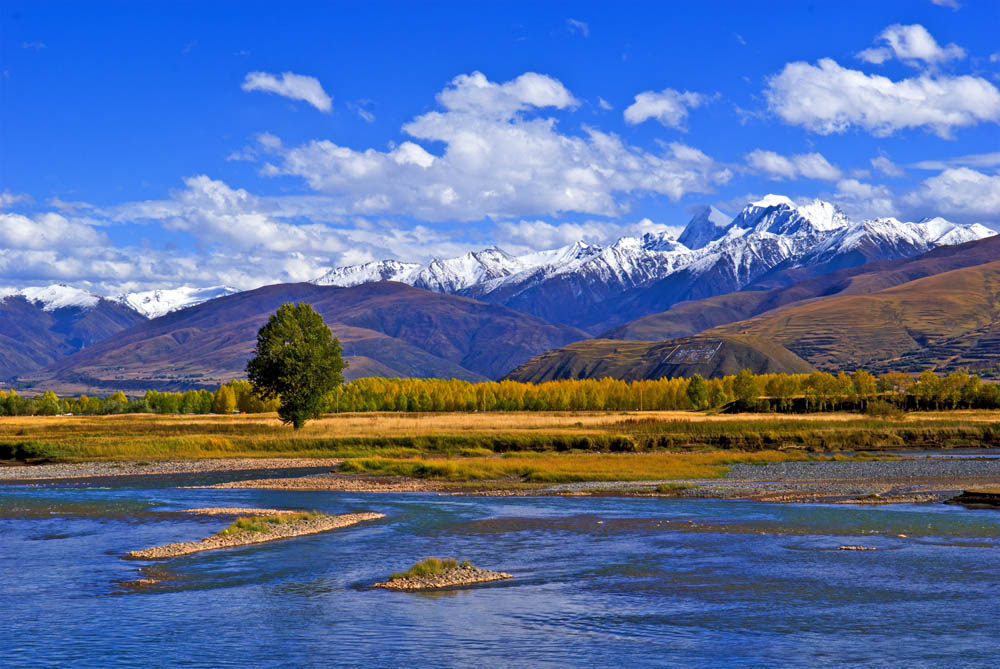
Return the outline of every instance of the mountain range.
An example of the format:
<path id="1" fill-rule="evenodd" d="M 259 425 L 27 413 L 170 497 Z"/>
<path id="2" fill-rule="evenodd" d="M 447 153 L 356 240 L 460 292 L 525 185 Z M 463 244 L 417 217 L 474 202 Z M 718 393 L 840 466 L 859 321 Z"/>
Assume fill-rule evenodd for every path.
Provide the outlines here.
<path id="1" fill-rule="evenodd" d="M 588 377 L 592 372 L 578 363 L 603 357 L 604 368 L 627 367 L 637 351 L 660 345 L 672 350 L 680 338 L 696 335 L 701 338 L 722 339 L 736 335 L 767 342 L 791 352 L 816 368 L 835 372 L 863 367 L 874 372 L 896 370 L 914 373 L 929 368 L 944 372 L 966 369 L 990 377 L 1000 376 L 1000 237 L 991 237 L 955 246 L 942 247 L 915 258 L 875 262 L 767 290 L 748 290 L 678 304 L 666 311 L 644 317 L 609 330 L 596 339 L 584 341 L 535 357 L 510 373 L 511 379 Z"/>
<path id="2" fill-rule="evenodd" d="M 623 237 L 606 247 L 581 241 L 553 250 L 515 256 L 495 247 L 449 259 L 436 259 L 425 265 L 389 260 L 332 269 L 314 281 L 320 285 L 350 286 L 375 281 L 398 281 L 436 292 L 456 294 L 503 305 L 595 334 L 621 323 L 666 309 L 678 302 L 724 294 L 759 285 L 779 285 L 876 260 L 888 260 L 914 256 L 941 246 L 959 244 L 997 234 L 983 225 L 958 225 L 937 217 L 914 223 L 884 217 L 854 222 L 834 205 L 817 199 L 802 206 L 783 196 L 770 195 L 747 205 L 734 219 L 709 206 L 696 213 L 677 239 L 666 233 L 648 233 L 639 237 Z"/>
<path id="3" fill-rule="evenodd" d="M 498 378 L 538 354 L 596 335 L 609 340 L 667 340 L 706 332 L 713 337 L 754 336 L 753 343 L 726 339 L 731 360 L 762 360 L 753 351 L 765 351 L 777 367 L 802 364 L 822 367 L 862 358 L 815 353 L 816 345 L 802 347 L 808 333 L 790 336 L 765 315 L 796 303 L 864 292 L 874 293 L 906 282 L 998 258 L 1000 239 L 982 225 L 957 225 L 939 218 L 910 223 L 886 217 L 854 222 L 832 204 L 818 200 L 800 205 L 783 196 L 767 195 L 731 217 L 710 206 L 698 210 L 677 238 L 663 232 L 621 238 L 607 247 L 581 241 L 553 250 L 514 255 L 495 247 L 425 264 L 389 260 L 332 269 L 310 284 L 281 284 L 243 292 L 224 286 L 204 288 L 180 287 L 105 297 L 66 285 L 0 290 L 0 380 L 15 377 L 23 384 L 89 390 L 150 387 L 177 388 L 212 384 L 241 374 L 257 329 L 283 300 L 321 302 L 323 316 L 341 339 L 352 365 L 348 375 L 441 376 L 472 379 Z M 586 372 L 574 362 L 556 374 L 533 362 L 535 379 Z M 959 338 L 941 350 L 976 348 L 963 329 L 937 333 Z M 571 348 L 576 361 L 587 361 L 590 343 L 582 341 Z M 897 343 L 892 350 L 917 361 L 922 350 Z M 618 362 L 586 368 L 604 371 L 625 374 Z M 668 369 L 651 363 L 660 351 L 650 348 L 649 369 Z M 990 322 L 977 323 L 989 335 Z M 750 326 L 736 324 L 758 317 Z"/>

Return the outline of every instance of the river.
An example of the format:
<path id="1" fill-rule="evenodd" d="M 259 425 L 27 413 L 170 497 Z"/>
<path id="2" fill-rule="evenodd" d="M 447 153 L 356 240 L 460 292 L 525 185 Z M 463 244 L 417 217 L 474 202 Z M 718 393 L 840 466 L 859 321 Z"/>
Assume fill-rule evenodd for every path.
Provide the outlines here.
<path id="1" fill-rule="evenodd" d="M 757 666 L 762 665 L 995 666 L 1000 651 L 995 622 L 1000 602 L 1000 512 L 941 505 L 781 505 L 725 500 L 589 497 L 503 498 L 174 488 L 159 480 L 155 486 L 0 486 L 0 604 L 5 630 L 0 666 L 624 666 Z M 122 560 L 125 551 L 211 535 L 228 521 L 170 513 L 184 508 L 231 505 L 343 512 L 369 510 L 385 513 L 386 519 L 322 534 L 151 563 Z M 430 555 L 471 560 L 477 566 L 511 572 L 516 578 L 470 589 L 419 594 L 371 589 L 369 585 Z M 154 563 L 165 582 L 142 590 L 125 590 L 117 584 L 140 577 L 139 568 Z M 869 551 L 837 550 L 846 545 L 877 548 Z"/>

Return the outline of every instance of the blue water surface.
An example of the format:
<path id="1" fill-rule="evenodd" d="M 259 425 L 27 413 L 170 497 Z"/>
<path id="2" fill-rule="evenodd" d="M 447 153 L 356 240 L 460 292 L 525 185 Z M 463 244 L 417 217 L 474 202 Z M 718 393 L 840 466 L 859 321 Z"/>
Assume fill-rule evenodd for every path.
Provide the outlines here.
<path id="1" fill-rule="evenodd" d="M 1000 653 L 995 621 L 1000 605 L 1000 512 L 939 505 L 861 507 L 838 505 L 780 505 L 749 502 L 651 498 L 460 497 L 433 495 L 115 487 L 30 487 L 0 486 L 0 609 L 6 633 L 0 656 L 2 666 L 815 666 L 820 665 L 929 666 L 995 666 Z M 201 505 L 314 509 L 335 513 L 370 510 L 387 514 L 385 519 L 322 534 L 153 562 L 123 560 L 126 551 L 175 541 L 199 539 L 220 530 L 229 520 L 169 513 Z M 472 588 L 420 594 L 371 589 L 370 585 L 428 555 L 469 559 L 478 566 L 509 571 L 515 579 Z M 131 590 L 119 584 L 147 575 L 164 581 L 147 589 Z M 874 551 L 837 550 L 844 545 L 875 547 Z"/>

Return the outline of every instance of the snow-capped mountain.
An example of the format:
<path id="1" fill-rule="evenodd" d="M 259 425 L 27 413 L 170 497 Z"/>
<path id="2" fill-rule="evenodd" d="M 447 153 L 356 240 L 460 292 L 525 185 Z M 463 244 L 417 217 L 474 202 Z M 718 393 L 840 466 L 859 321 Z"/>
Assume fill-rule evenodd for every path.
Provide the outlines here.
<path id="1" fill-rule="evenodd" d="M 0 378 L 9 378 L 19 374 L 35 370 L 102 340 L 109 336 L 146 320 L 144 316 L 125 306 L 88 291 L 60 284 L 46 286 L 0 289 Z"/>
<path id="2" fill-rule="evenodd" d="M 641 315 L 630 312 L 629 303 L 641 310 L 654 305 L 663 310 L 676 302 L 741 290 L 778 271 L 806 267 L 820 273 L 875 260 L 914 256 L 940 246 L 981 239 L 996 233 L 980 225 L 958 225 L 939 218 L 912 223 L 885 218 L 853 222 L 835 205 L 818 199 L 801 205 L 782 195 L 769 195 L 746 206 L 734 219 L 709 206 L 696 213 L 677 239 L 665 234 L 647 234 L 640 237 L 623 237 L 607 247 L 580 242 L 556 249 L 515 256 L 495 247 L 449 259 L 437 259 L 424 266 L 392 260 L 334 269 L 314 282 L 324 285 L 348 286 L 369 281 L 392 280 L 439 292 L 454 293 L 501 304 L 555 321 L 592 329 Z M 636 291 L 653 291 L 652 298 L 634 299 Z"/>
<path id="3" fill-rule="evenodd" d="M 53 284 L 48 286 L 20 288 L 0 288 L 0 301 L 13 296 L 24 297 L 28 302 L 39 305 L 45 312 L 51 312 L 59 309 L 76 307 L 84 310 L 94 308 L 102 298 L 97 294 L 63 284 Z"/>
<path id="4" fill-rule="evenodd" d="M 239 292 L 236 288 L 225 286 L 218 286 L 203 288 L 184 286 L 177 288 L 145 291 L 121 294 L 115 300 L 151 319 L 214 299 Z"/>

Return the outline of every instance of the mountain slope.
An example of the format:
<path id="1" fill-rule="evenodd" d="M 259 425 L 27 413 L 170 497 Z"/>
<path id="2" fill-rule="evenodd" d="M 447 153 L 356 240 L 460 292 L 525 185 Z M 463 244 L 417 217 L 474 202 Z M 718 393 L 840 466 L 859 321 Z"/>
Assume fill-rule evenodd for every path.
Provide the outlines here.
<path id="1" fill-rule="evenodd" d="M 851 369 L 862 366 L 880 368 L 896 367 L 902 355 L 931 349 L 944 343 L 982 331 L 992 332 L 1000 318 L 1000 260 L 945 272 L 867 294 L 841 295 L 797 303 L 750 319 L 724 325 L 708 331 L 703 335 L 748 334 L 779 342 L 817 367 L 829 369 Z M 948 358 L 928 361 L 930 364 L 948 366 Z M 995 351 L 994 360 L 1000 363 L 1000 351 Z"/>
<path id="2" fill-rule="evenodd" d="M 310 302 L 342 340 L 346 357 L 359 363 L 347 372 L 351 378 L 368 373 L 389 373 L 408 376 L 442 376 L 478 380 L 496 377 L 539 352 L 582 338 L 584 333 L 503 308 L 465 298 L 429 292 L 397 283 L 383 282 L 344 288 L 318 286 L 311 284 L 280 284 L 223 297 L 138 325 L 22 379 L 37 388 L 48 386 L 139 389 L 147 387 L 176 388 L 215 384 L 242 375 L 258 330 L 284 302 Z"/>
<path id="3" fill-rule="evenodd" d="M 666 311 L 643 317 L 604 332 L 600 337 L 612 339 L 653 340 L 687 336 L 725 324 L 748 319 L 771 310 L 805 300 L 836 295 L 856 295 L 872 293 L 917 279 L 956 269 L 984 264 L 1000 258 L 1000 237 L 994 236 L 956 246 L 945 246 L 914 258 L 876 262 L 839 271 L 769 290 L 748 290 L 677 304 Z"/>
<path id="4" fill-rule="evenodd" d="M 17 291 L 10 290 L 0 293 L 0 378 L 8 378 L 39 369 L 109 336 L 146 320 L 144 316 L 127 307 L 88 292 L 56 285 L 42 288 L 30 288 Z"/>
<path id="5" fill-rule="evenodd" d="M 755 337 L 740 335 L 691 337 L 659 342 L 622 341 L 599 339 L 577 342 L 556 350 L 546 352 L 522 364 L 510 372 L 506 378 L 524 382 L 539 382 L 563 379 L 590 378 L 597 379 L 607 377 L 629 380 L 667 378 L 699 374 L 706 378 L 734 375 L 746 367 L 757 373 L 806 373 L 814 371 L 810 365 L 780 345 Z"/>

